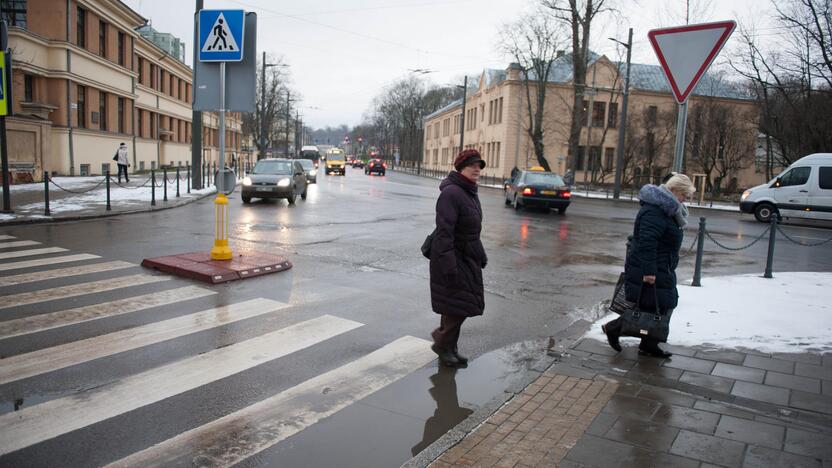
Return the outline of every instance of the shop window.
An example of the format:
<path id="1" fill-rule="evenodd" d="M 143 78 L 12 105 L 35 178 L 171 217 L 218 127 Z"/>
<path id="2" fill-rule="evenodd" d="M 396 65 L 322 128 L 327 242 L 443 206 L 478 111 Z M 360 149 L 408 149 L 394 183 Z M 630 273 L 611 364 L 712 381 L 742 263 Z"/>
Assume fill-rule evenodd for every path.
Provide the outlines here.
<path id="1" fill-rule="evenodd" d="M 80 176 L 89 176 L 90 174 L 90 164 L 81 164 L 80 167 Z"/>

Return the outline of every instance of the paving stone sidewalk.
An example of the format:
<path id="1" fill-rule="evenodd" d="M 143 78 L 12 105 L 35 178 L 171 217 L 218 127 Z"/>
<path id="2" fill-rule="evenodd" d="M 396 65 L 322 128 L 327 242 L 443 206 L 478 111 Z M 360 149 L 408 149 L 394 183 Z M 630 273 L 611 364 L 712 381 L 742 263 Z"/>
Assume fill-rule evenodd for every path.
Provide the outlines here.
<path id="1" fill-rule="evenodd" d="M 696 347 L 665 347 L 675 353 L 669 360 L 638 356 L 636 347 L 628 346 L 619 354 L 597 340 L 583 339 L 572 347 L 534 381 L 453 446 L 429 463 L 433 467 L 463 466 L 502 467 L 717 467 L 832 467 L 832 354 L 775 354 Z"/>

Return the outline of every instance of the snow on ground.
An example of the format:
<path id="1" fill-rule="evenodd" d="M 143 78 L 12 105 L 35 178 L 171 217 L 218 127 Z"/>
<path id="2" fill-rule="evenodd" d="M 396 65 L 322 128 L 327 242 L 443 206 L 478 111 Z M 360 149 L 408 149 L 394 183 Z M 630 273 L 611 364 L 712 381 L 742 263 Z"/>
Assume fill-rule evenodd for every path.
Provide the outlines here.
<path id="1" fill-rule="evenodd" d="M 702 287 L 679 285 L 679 304 L 672 314 L 668 344 L 691 346 L 703 345 L 724 348 L 747 348 L 767 352 L 832 352 L 832 272 L 774 272 L 774 279 L 766 279 L 758 275 L 746 275 L 702 278 Z M 595 322 L 585 336 L 607 342 L 600 326 L 618 315 L 611 314 Z M 622 338 L 622 342 L 637 341 L 637 338 Z"/>
<path id="2" fill-rule="evenodd" d="M 92 186 L 102 181 L 103 177 L 101 176 L 91 176 L 89 177 L 53 177 L 52 179 L 56 184 L 68 189 L 78 189 L 87 186 Z M 43 182 L 34 183 L 11 185 L 10 190 L 11 193 L 31 191 L 42 191 L 44 187 Z M 58 190 L 54 184 L 50 184 L 50 190 Z M 2 187 L 0 187 L 0 193 L 2 193 Z"/>

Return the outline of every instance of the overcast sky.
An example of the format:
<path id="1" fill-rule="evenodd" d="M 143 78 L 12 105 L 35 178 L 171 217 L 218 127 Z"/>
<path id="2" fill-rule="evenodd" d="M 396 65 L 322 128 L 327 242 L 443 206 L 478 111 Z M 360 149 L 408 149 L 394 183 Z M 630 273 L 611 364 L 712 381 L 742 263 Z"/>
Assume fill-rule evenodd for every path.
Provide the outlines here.
<path id="1" fill-rule="evenodd" d="M 300 111 L 308 125 L 315 127 L 358 124 L 370 105 L 371 100 L 389 84 L 408 75 L 411 69 L 428 69 L 434 72 L 425 76 L 437 84 L 453 83 L 467 73 L 474 76 L 484 68 L 505 68 L 509 61 L 498 49 L 498 30 L 531 8 L 529 0 L 339 0 L 313 0 L 286 2 L 262 0 L 205 0 L 205 9 L 242 9 L 258 13 L 258 55 L 263 51 L 281 57 L 290 67 L 292 87 L 301 93 Z M 612 0 L 620 12 L 607 15 L 603 22 L 593 27 L 592 49 L 615 60 L 619 55 L 610 36 L 626 41 L 628 27 L 634 27 L 633 62 L 658 64 L 646 37 L 648 29 L 684 23 L 684 0 Z M 192 53 L 194 0 L 125 0 L 126 4 L 150 20 L 155 29 L 176 35 L 187 44 L 187 63 L 191 63 Z M 772 9 L 768 0 L 693 0 L 692 3 L 709 5 L 705 16 L 695 18 L 696 22 L 732 19 L 739 21 L 756 20 L 763 34 L 773 38 L 777 32 L 769 20 Z"/>

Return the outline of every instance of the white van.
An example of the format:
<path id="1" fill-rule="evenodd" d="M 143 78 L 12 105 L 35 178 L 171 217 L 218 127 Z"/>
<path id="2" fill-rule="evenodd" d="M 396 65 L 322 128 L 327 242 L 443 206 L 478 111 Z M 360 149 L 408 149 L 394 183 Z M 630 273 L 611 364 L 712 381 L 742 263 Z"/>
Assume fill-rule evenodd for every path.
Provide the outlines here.
<path id="1" fill-rule="evenodd" d="M 741 211 L 754 214 L 759 222 L 769 222 L 772 215 L 778 214 L 784 218 L 799 218 L 817 220 L 832 220 L 832 153 L 817 153 L 803 157 L 788 167 L 785 171 L 768 183 L 751 188 L 742 194 L 740 204 Z"/>

